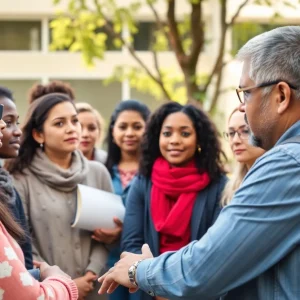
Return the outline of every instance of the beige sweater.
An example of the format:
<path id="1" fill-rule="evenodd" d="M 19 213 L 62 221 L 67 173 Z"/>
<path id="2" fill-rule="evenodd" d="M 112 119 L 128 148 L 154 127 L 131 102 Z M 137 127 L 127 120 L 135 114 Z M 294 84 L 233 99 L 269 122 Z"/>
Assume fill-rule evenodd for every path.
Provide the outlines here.
<path id="1" fill-rule="evenodd" d="M 73 278 L 80 277 L 88 270 L 92 271 L 98 275 L 105 266 L 107 258 L 107 249 L 101 244 L 91 240 L 91 232 L 70 227 L 70 225 L 73 220 L 75 209 L 76 186 L 79 183 L 111 192 L 113 190 L 110 176 L 106 168 L 100 163 L 86 160 L 80 152 L 76 151 L 73 155 L 72 165 L 70 169 L 65 170 L 53 164 L 39 148 L 29 168 L 25 170 L 25 174 L 14 175 L 14 180 L 15 186 L 21 197 L 29 224 L 32 236 L 34 260 L 45 261 L 51 265 L 55 264 L 68 274 Z"/>

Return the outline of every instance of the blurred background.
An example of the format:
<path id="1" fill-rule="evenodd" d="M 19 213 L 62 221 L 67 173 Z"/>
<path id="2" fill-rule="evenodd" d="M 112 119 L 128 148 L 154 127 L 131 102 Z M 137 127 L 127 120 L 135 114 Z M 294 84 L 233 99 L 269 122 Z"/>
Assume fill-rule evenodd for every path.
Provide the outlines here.
<path id="1" fill-rule="evenodd" d="M 18 108 L 22 119 L 28 103 L 27 96 L 29 88 L 36 82 L 47 83 L 53 80 L 61 80 L 70 83 L 76 92 L 76 101 L 90 102 L 107 120 L 118 101 L 129 99 L 137 99 L 149 105 L 152 110 L 166 100 L 172 100 L 184 103 L 188 101 L 197 102 L 212 115 L 220 128 L 224 126 L 228 114 L 238 103 L 234 88 L 238 87 L 241 66 L 233 60 L 237 50 L 249 39 L 255 35 L 279 26 L 300 23 L 299 14 L 300 10 L 299 1 L 293 0 L 280 1 L 198 0 L 143 0 L 137 1 L 121 0 L 117 1 L 107 0 L 82 1 L 66 0 L 61 1 L 43 0 L 2 0 L 0 10 L 0 84 L 13 90 Z"/>

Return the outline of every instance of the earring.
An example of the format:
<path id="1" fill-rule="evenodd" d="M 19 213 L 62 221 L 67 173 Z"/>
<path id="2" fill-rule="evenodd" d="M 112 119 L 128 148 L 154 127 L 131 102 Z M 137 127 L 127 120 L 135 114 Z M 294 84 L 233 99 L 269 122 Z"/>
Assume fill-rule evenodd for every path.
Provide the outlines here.
<path id="1" fill-rule="evenodd" d="M 198 154 L 199 153 L 200 154 L 202 150 L 199 144 L 197 147 Z"/>
<path id="2" fill-rule="evenodd" d="M 43 143 L 40 143 L 40 148 L 43 149 L 44 147 Z"/>

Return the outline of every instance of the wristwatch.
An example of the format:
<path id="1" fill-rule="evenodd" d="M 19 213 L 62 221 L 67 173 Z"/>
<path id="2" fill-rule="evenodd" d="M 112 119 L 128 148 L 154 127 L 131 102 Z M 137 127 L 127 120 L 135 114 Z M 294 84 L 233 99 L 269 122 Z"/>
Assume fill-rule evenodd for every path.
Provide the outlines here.
<path id="1" fill-rule="evenodd" d="M 138 260 L 140 261 L 136 261 L 133 265 L 131 265 L 128 270 L 128 275 L 130 282 L 136 286 L 138 286 L 137 282 L 136 281 L 136 276 L 135 278 L 136 274 L 137 268 L 139 264 L 142 260 Z"/>

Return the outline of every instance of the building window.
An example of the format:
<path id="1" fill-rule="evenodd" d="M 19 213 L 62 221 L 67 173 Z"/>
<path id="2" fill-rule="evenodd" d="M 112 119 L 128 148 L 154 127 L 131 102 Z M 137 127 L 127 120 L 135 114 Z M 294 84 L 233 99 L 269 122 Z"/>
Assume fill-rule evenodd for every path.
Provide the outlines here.
<path id="1" fill-rule="evenodd" d="M 11 50 L 27 50 L 36 51 L 41 50 L 41 21 L 0 21 L 0 50 L 8 51 Z"/>
<path id="2" fill-rule="evenodd" d="M 149 51 L 151 48 L 153 33 L 155 29 L 155 23 L 151 22 L 139 22 L 137 25 L 138 29 L 138 33 L 134 35 L 134 49 L 138 51 Z"/>

